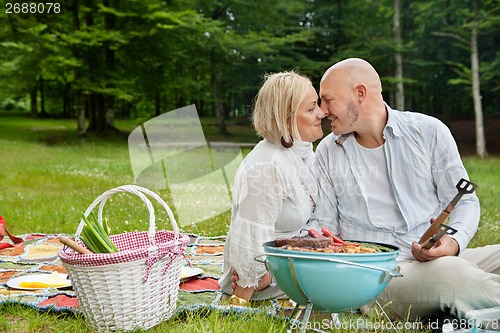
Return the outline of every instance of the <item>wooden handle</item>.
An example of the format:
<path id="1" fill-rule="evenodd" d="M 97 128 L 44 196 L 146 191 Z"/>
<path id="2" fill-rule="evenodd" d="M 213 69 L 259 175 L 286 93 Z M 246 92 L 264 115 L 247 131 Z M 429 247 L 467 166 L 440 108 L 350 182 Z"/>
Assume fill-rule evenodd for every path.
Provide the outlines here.
<path id="1" fill-rule="evenodd" d="M 429 239 L 439 232 L 438 226 L 443 223 L 445 222 L 449 215 L 449 213 L 443 210 L 440 214 L 426 231 L 420 239 L 419 242 L 420 246 L 421 245 Z"/>
<path id="2" fill-rule="evenodd" d="M 77 243 L 71 239 L 65 236 L 60 236 L 59 238 L 62 244 L 66 245 L 74 250 L 79 253 L 84 254 L 92 254 L 94 253 Z"/>

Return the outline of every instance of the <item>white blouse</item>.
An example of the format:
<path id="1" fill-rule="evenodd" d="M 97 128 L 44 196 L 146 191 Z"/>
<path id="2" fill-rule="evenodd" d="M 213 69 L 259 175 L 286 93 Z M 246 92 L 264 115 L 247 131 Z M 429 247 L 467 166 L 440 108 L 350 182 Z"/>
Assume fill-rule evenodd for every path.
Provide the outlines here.
<path id="1" fill-rule="evenodd" d="M 317 196 L 317 185 L 311 169 L 314 162 L 314 154 L 312 148 L 312 143 L 295 141 L 292 147 L 288 149 L 263 139 L 246 157 L 237 172 L 234 185 L 231 223 L 225 245 L 223 275 L 219 281 L 219 285 L 224 292 L 231 294 L 231 278 L 232 268 L 239 273 L 239 285 L 243 287 L 257 287 L 260 278 L 267 272 L 265 266 L 253 258 L 264 253 L 262 243 L 281 237 L 291 237 L 297 235 L 305 226 L 312 214 Z M 277 296 L 283 293 L 276 287 L 269 287 L 262 291 L 254 293 L 251 299 L 263 299 Z"/>

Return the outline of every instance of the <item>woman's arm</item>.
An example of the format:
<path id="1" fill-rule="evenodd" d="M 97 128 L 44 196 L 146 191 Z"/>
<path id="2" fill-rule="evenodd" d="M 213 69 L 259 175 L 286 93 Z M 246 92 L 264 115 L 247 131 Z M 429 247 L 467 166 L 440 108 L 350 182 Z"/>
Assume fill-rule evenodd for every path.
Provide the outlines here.
<path id="1" fill-rule="evenodd" d="M 270 162 L 253 165 L 238 172 L 233 195 L 233 219 L 230 229 L 230 236 L 228 256 L 231 268 L 238 273 L 238 278 L 233 294 L 248 301 L 255 290 L 260 290 L 268 280 L 266 268 L 263 264 L 253 259 L 263 253 L 262 243 L 275 239 L 275 224 L 278 217 L 281 212 L 284 193 L 284 181 L 276 167 Z"/>

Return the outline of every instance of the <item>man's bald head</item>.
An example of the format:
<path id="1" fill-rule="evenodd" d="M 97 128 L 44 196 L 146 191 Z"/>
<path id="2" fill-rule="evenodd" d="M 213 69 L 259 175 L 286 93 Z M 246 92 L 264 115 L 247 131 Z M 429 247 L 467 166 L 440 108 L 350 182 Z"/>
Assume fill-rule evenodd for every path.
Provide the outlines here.
<path id="1" fill-rule="evenodd" d="M 330 67 L 324 74 L 321 81 L 326 81 L 335 76 L 336 85 L 342 82 L 349 88 L 353 88 L 359 84 L 363 84 L 374 93 L 381 94 L 382 90 L 381 81 L 377 72 L 369 62 L 359 58 L 348 58 L 337 63 Z"/>

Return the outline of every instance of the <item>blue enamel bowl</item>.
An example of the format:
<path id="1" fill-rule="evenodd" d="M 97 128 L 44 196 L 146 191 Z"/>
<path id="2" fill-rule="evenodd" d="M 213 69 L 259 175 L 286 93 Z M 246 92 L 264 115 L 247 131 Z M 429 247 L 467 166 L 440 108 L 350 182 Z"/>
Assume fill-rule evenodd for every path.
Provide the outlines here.
<path id="1" fill-rule="evenodd" d="M 267 269 L 273 274 L 278 285 L 286 295 L 300 305 L 312 305 L 313 310 L 327 312 L 342 312 L 357 309 L 375 299 L 386 287 L 392 278 L 401 276 L 396 260 L 400 251 L 398 247 L 386 244 L 372 243 L 385 246 L 393 250 L 388 252 L 368 253 L 327 253 L 298 251 L 282 249 L 276 246 L 274 241 L 263 243 L 265 254 L 265 261 Z"/>

